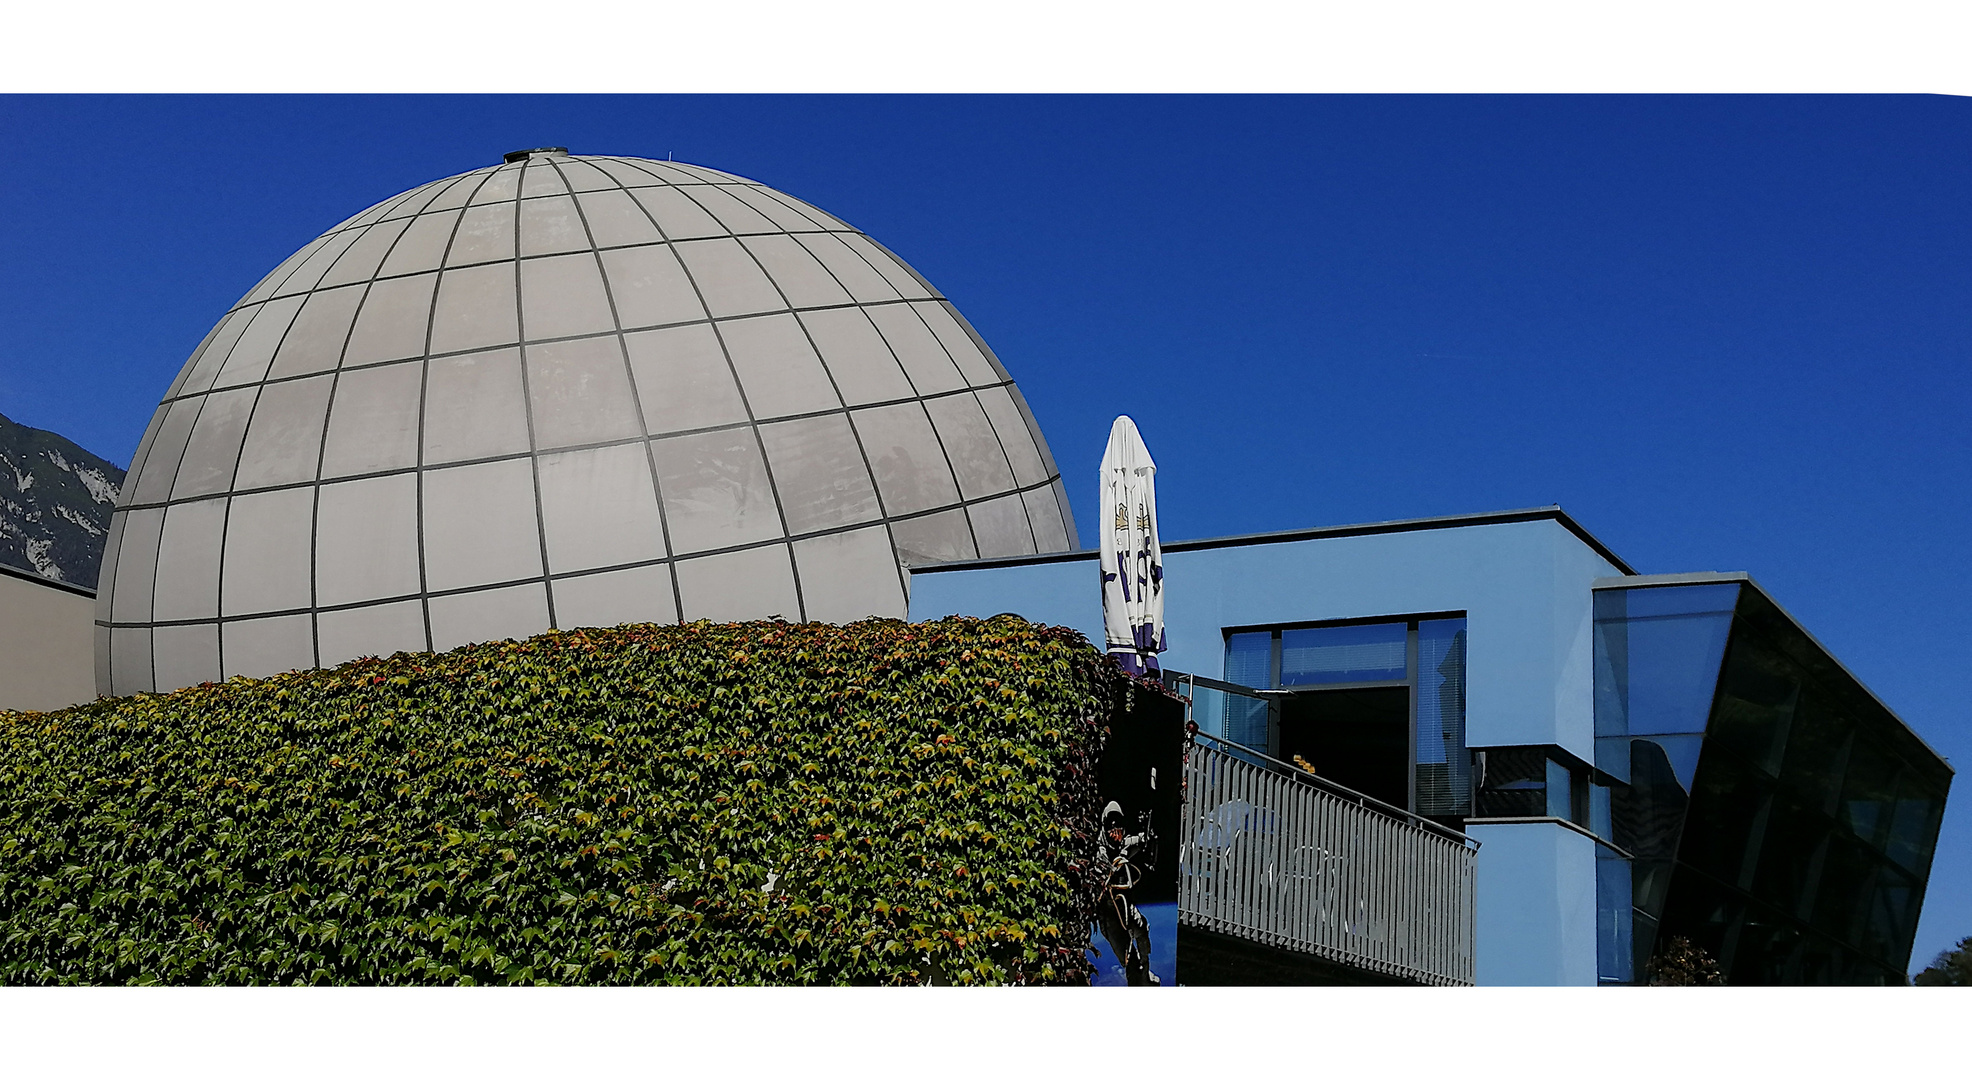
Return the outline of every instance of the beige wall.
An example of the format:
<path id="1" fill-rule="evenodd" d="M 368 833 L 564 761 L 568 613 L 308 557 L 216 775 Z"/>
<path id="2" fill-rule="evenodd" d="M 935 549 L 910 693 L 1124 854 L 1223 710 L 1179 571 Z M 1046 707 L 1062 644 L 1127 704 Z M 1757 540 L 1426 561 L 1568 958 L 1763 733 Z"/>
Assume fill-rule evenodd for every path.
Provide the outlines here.
<path id="1" fill-rule="evenodd" d="M 8 568 L 0 568 L 0 709 L 50 710 L 94 699 L 96 695 L 94 674 L 93 595 L 76 592 Z"/>

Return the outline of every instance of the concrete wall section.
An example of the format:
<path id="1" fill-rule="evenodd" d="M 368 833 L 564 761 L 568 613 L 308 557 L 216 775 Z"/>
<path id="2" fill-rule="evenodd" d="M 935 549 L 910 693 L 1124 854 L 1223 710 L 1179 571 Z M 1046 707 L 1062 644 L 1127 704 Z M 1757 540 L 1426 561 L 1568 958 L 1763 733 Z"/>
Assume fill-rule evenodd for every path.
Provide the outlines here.
<path id="1" fill-rule="evenodd" d="M 27 710 L 52 710 L 94 699 L 94 595 L 43 580 L 26 572 L 0 571 L 0 709 Z"/>
<path id="2" fill-rule="evenodd" d="M 1477 865 L 1477 983 L 1481 985 L 1595 985 L 1597 981 L 1595 840 L 1561 825 L 1549 823 L 1468 826 L 1468 834 L 1481 843 Z"/>

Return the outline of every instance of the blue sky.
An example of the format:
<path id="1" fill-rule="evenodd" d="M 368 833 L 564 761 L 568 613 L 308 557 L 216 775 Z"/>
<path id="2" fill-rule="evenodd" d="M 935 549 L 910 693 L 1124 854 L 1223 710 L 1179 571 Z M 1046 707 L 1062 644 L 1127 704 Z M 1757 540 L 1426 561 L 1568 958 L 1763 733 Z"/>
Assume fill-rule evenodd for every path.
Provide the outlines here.
<path id="1" fill-rule="evenodd" d="M 231 98 L 0 98 L 6 220 L 0 235 L 0 412 L 126 463 L 159 396 L 208 327 L 269 268 L 324 229 L 385 196 L 529 145 L 676 158 L 742 173 L 814 202 L 867 231 L 911 261 L 969 316 L 1018 379 L 1068 477 L 1083 535 L 1092 535 L 1093 475 L 1112 416 L 1131 413 L 1159 461 L 1164 535 L 1180 538 L 1558 503 L 1641 571 L 1748 570 L 1944 755 L 1972 762 L 1972 726 L 1958 681 L 1972 666 L 1965 585 L 1948 560 L 1971 524 L 1972 400 L 1972 100 L 1916 97 L 874 97 Z M 1972 931 L 1972 815 L 1961 792 L 1948 815 L 1912 965 Z"/>

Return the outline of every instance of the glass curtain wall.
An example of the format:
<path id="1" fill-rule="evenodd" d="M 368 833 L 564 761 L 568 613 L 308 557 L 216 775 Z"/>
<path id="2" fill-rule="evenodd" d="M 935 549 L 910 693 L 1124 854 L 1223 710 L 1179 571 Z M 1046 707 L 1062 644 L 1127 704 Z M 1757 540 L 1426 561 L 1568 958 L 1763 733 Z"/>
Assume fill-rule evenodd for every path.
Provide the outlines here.
<path id="1" fill-rule="evenodd" d="M 1729 984 L 1901 984 L 1951 775 L 1947 765 L 1756 588 L 1738 582 L 1600 590 L 1596 596 L 1596 713 L 1599 767 L 1628 781 L 1612 798 L 1616 842 L 1633 853 L 1631 977 L 1642 978 L 1645 961 L 1672 935 L 1686 937 L 1715 957 Z"/>

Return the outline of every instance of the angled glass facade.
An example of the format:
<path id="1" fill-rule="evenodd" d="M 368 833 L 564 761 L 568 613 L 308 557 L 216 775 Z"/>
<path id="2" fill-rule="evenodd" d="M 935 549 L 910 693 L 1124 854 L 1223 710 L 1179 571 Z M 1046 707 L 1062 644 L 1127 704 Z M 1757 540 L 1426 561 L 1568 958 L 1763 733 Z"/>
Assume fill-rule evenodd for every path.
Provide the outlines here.
<path id="1" fill-rule="evenodd" d="M 1615 910 L 1624 891 L 1632 909 L 1626 950 L 1620 926 L 1604 926 L 1600 965 L 1605 982 L 1640 979 L 1647 959 L 1672 935 L 1686 937 L 1715 957 L 1728 983 L 1746 985 L 1902 983 L 1950 779 L 1950 768 L 1756 587 L 1741 580 L 1598 589 L 1595 594 L 1595 702 L 1598 767 L 1624 782 L 1612 794 L 1613 839 L 1632 856 L 1626 883 L 1614 868 L 1598 877 L 1604 906 Z"/>

